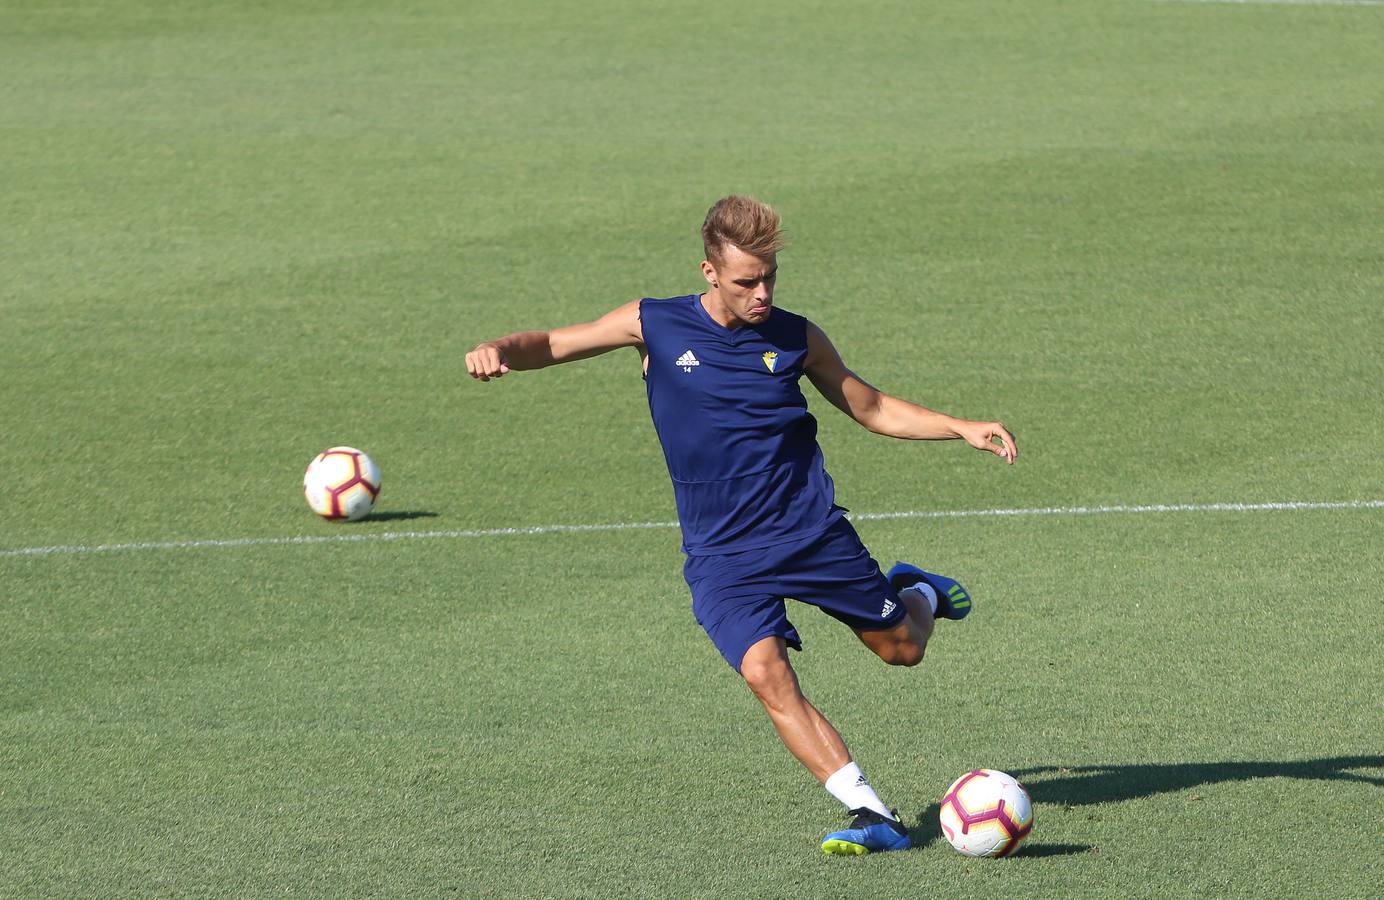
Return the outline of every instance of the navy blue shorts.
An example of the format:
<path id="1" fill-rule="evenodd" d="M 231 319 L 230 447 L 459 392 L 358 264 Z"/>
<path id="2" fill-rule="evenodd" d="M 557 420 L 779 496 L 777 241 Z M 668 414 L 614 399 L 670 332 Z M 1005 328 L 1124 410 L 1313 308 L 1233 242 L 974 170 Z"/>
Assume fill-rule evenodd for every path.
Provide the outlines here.
<path id="1" fill-rule="evenodd" d="M 747 649 L 767 636 L 782 636 L 793 649 L 801 650 L 801 640 L 786 615 L 785 600 L 789 598 L 815 606 L 856 630 L 888 629 L 897 625 L 908 613 L 848 521 L 841 517 L 823 532 L 805 540 L 755 550 L 712 556 L 688 556 L 683 572 L 693 595 L 693 613 L 728 663 L 738 671 Z"/>

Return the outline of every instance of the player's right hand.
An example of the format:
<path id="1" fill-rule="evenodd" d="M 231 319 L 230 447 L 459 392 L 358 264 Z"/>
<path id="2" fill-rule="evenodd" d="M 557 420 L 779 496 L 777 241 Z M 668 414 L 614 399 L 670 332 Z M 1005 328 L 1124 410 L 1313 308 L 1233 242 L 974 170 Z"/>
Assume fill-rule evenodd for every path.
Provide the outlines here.
<path id="1" fill-rule="evenodd" d="M 510 371 L 504 352 L 498 345 L 492 342 L 483 342 L 465 356 L 468 373 L 474 378 L 484 381 L 500 377 Z"/>
<path id="2" fill-rule="evenodd" d="M 993 453 L 1003 459 L 1010 465 L 1014 464 L 1018 452 L 1014 436 L 999 422 L 963 421 L 957 428 L 957 433 L 973 448 Z"/>

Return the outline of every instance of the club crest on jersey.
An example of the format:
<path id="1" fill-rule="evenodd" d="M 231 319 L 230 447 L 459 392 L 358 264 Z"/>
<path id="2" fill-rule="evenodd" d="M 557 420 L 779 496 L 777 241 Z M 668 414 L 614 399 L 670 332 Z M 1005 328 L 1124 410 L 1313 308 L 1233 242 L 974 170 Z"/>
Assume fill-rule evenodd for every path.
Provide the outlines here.
<path id="1" fill-rule="evenodd" d="M 772 373 L 775 369 L 778 353 L 770 351 L 765 353 L 761 356 L 763 361 L 768 370 Z"/>

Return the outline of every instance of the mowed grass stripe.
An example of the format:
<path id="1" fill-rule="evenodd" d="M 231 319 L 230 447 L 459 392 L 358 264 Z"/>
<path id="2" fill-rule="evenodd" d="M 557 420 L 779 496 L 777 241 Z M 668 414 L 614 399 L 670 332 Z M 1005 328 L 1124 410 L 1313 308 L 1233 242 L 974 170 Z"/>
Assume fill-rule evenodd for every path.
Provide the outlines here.
<path id="1" fill-rule="evenodd" d="M 141 542 L 112 544 L 35 547 L 0 550 L 0 557 L 36 556 L 126 551 L 200 549 L 255 546 L 294 545 L 439 538 L 463 539 L 572 533 L 677 528 L 677 522 L 554 524 L 550 525 L 488 529 L 388 532 L 359 534 L 262 538 L 216 539 L 173 542 Z M 1248 512 L 1301 511 L 1384 508 L 1384 500 L 1354 500 L 1350 501 L 1292 501 L 1252 503 L 1167 504 L 1060 507 L 939 511 L 912 511 L 848 514 L 848 518 L 859 521 L 921 519 L 1198 512 Z"/>

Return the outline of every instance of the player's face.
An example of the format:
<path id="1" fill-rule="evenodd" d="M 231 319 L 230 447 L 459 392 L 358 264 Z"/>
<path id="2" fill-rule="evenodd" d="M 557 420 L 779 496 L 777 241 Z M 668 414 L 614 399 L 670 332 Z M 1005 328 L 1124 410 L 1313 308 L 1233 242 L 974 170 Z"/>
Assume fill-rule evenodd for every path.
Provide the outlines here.
<path id="1" fill-rule="evenodd" d="M 732 327 L 739 324 L 758 324 L 766 321 L 771 312 L 777 268 L 776 257 L 760 258 L 747 253 L 732 245 L 726 245 L 722 252 L 723 259 L 719 263 L 703 262 L 703 272 L 711 286 L 715 303 L 730 319 L 725 323 Z"/>

